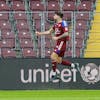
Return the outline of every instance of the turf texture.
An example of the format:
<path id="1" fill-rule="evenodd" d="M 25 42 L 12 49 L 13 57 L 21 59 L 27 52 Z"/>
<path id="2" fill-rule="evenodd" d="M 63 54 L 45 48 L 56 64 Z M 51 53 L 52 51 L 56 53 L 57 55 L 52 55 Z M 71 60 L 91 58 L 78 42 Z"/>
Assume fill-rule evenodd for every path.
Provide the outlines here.
<path id="1" fill-rule="evenodd" d="M 100 100 L 100 90 L 27 90 L 25 91 L 0 91 L 0 100 Z"/>

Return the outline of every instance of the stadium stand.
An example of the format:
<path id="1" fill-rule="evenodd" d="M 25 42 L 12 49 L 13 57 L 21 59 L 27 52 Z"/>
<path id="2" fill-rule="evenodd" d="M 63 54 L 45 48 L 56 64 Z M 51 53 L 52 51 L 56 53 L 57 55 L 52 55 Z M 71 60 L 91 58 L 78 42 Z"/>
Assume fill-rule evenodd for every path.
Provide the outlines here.
<path id="1" fill-rule="evenodd" d="M 12 32 L 7 30 L 3 30 L 1 36 L 2 39 L 15 39 L 15 34 Z"/>
<path id="2" fill-rule="evenodd" d="M 33 11 L 45 11 L 45 7 L 43 3 L 42 4 L 41 0 L 30 0 L 30 9 Z"/>
<path id="3" fill-rule="evenodd" d="M 70 41 L 66 44 L 68 45 L 66 49 L 65 57 L 84 57 L 84 53 L 85 53 L 85 57 L 90 57 L 88 53 L 91 55 L 92 51 L 90 50 L 91 46 L 88 44 L 94 40 L 91 38 L 96 38 L 95 40 L 97 44 L 99 42 L 98 35 L 96 35 L 98 32 L 95 32 L 96 37 L 95 35 L 94 37 L 94 30 L 98 31 L 99 28 L 97 23 L 95 23 L 100 17 L 97 17 L 96 13 L 94 16 L 94 21 L 93 18 L 93 13 L 95 9 L 95 7 L 97 11 L 99 11 L 99 7 L 100 5 L 97 5 L 97 9 L 95 6 L 96 4 L 96 0 L 0 0 L 0 56 L 3 57 L 25 57 L 23 58 L 30 57 L 41 57 L 45 52 L 45 56 L 42 57 L 50 57 L 50 53 L 52 52 L 54 45 L 53 41 L 49 38 L 52 36 L 46 36 L 48 37 L 42 36 L 37 38 L 35 34 L 35 31 L 44 31 L 50 28 L 54 22 L 53 18 L 54 12 L 55 11 L 62 10 L 64 13 L 64 20 L 67 20 L 69 25 L 70 39 Z M 93 51 L 99 52 L 99 48 L 95 46 L 96 50 Z M 92 25 L 91 27 L 91 23 L 93 23 Z M 89 39 L 88 41 L 88 37 L 90 37 Z M 96 26 L 96 28 L 93 27 Z"/>
<path id="4" fill-rule="evenodd" d="M 56 11 L 60 10 L 60 5 L 58 0 L 47 0 L 47 4 L 46 9 L 48 11 Z"/>
<path id="5" fill-rule="evenodd" d="M 9 14 L 7 13 L 0 13 L 0 20 L 8 20 L 9 18 Z"/>
<path id="6" fill-rule="evenodd" d="M 22 54 L 24 58 L 31 58 L 36 57 L 36 55 L 33 49 L 31 48 L 25 48 L 23 49 L 22 50 Z"/>
<path id="7" fill-rule="evenodd" d="M 11 9 L 15 11 L 25 11 L 25 6 L 23 2 L 24 1 L 14 0 L 16 1 L 13 0 Z"/>
<path id="8" fill-rule="evenodd" d="M 63 5 L 63 6 L 62 10 L 65 11 L 75 11 L 76 10 L 76 6 L 75 1 L 65 1 Z"/>
<path id="9" fill-rule="evenodd" d="M 27 15 L 24 13 L 19 12 L 14 14 L 14 19 L 17 20 L 27 20 Z"/>
<path id="10" fill-rule="evenodd" d="M 8 5 L 5 0 L 0 0 L 0 11 L 10 11 L 10 7 Z"/>
<path id="11" fill-rule="evenodd" d="M 93 6 L 91 1 L 82 1 L 78 6 L 77 10 L 80 11 L 92 11 L 93 10 Z"/>
<path id="12" fill-rule="evenodd" d="M 5 58 L 11 57 L 12 58 L 16 58 L 16 53 L 13 49 L 7 48 L 2 48 L 1 51 L 1 56 Z"/>

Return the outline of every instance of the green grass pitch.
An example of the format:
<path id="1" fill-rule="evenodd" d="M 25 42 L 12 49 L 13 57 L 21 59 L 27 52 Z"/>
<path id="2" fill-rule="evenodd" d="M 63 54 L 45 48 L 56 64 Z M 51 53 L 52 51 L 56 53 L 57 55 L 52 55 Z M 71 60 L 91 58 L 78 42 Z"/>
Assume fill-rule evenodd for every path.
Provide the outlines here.
<path id="1" fill-rule="evenodd" d="M 100 90 L 27 90 L 25 91 L 0 91 L 0 100 L 100 100 Z"/>

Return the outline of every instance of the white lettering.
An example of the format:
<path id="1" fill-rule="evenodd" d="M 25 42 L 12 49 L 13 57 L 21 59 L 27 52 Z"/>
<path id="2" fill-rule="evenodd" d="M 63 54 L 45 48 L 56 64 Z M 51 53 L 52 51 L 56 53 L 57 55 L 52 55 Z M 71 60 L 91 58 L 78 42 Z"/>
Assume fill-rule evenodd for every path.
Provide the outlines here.
<path id="1" fill-rule="evenodd" d="M 31 83 L 32 81 L 32 70 L 30 69 L 28 70 L 27 79 L 25 81 L 25 74 L 24 69 L 21 69 L 21 79 L 22 83 Z"/>
<path id="2" fill-rule="evenodd" d="M 73 76 L 73 82 L 76 82 L 76 75 L 77 71 L 74 67 L 72 70 Z"/>
<path id="3" fill-rule="evenodd" d="M 21 82 L 24 83 L 33 83 L 31 82 L 36 83 L 38 82 L 36 81 L 40 82 L 45 83 L 43 82 L 48 83 L 52 75 L 52 73 L 53 71 L 48 69 L 49 67 L 48 63 L 47 65 L 46 63 L 47 66 L 45 66 L 45 69 L 29 69 L 26 71 L 23 69 L 22 68 L 20 72 L 21 76 Z M 56 70 L 58 74 L 59 73 L 61 79 L 60 80 L 58 79 L 54 80 L 53 83 L 57 83 L 61 80 L 63 82 L 67 82 L 65 83 L 73 81 L 74 82 L 78 81 L 77 80 L 77 69 L 74 68 L 70 69 L 64 68 L 66 69 L 64 69 L 60 71 L 58 69 Z"/>
<path id="4" fill-rule="evenodd" d="M 70 70 L 68 69 L 63 69 L 63 71 L 61 73 L 61 78 L 63 82 L 70 82 L 72 78 L 71 79 L 72 74 Z"/>
<path id="5" fill-rule="evenodd" d="M 37 73 L 40 73 L 41 78 L 40 78 L 42 83 L 43 81 L 44 83 L 44 71 L 41 69 L 34 69 L 33 72 L 33 82 L 36 83 L 37 81 Z"/>

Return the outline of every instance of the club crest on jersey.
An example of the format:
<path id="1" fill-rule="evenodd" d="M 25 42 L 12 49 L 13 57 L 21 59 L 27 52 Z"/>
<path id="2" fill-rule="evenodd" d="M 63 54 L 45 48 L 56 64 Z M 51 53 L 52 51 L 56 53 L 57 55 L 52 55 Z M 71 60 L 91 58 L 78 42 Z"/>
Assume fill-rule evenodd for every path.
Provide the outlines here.
<path id="1" fill-rule="evenodd" d="M 58 27 L 61 27 L 61 24 L 58 24 Z"/>
<path id="2" fill-rule="evenodd" d="M 55 34 L 60 34 L 60 30 L 57 28 L 55 28 Z"/>
<path id="3" fill-rule="evenodd" d="M 68 29 L 69 28 L 65 27 L 65 31 L 68 31 Z"/>

